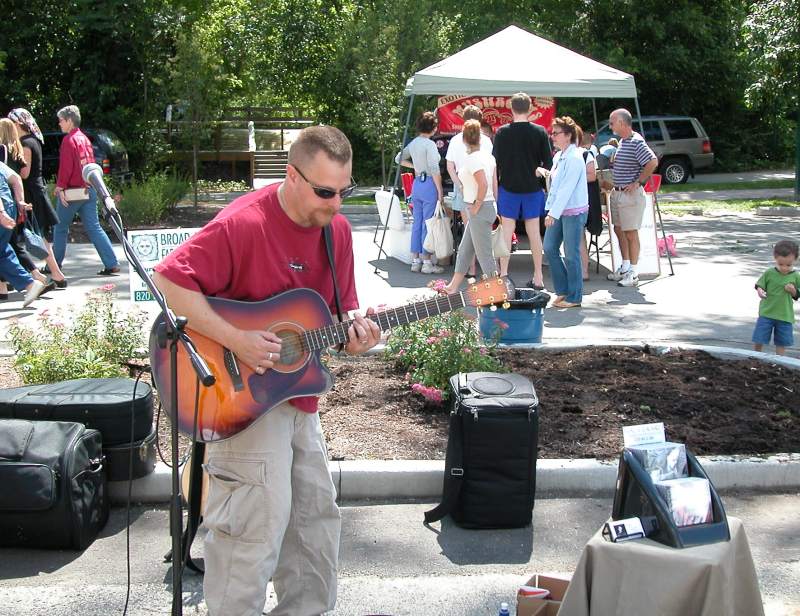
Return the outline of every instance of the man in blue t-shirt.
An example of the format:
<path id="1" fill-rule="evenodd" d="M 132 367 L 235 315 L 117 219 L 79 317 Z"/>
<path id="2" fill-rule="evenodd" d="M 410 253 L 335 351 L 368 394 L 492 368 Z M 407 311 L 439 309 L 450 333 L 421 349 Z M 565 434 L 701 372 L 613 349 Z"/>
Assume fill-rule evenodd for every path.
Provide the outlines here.
<path id="1" fill-rule="evenodd" d="M 492 153 L 496 159 L 499 188 L 497 198 L 498 213 L 500 217 L 507 246 L 511 249 L 511 239 L 517 219 L 524 218 L 526 231 L 530 242 L 534 268 L 532 284 L 535 289 L 544 289 L 542 270 L 542 243 L 538 218 L 543 217 L 545 200 L 543 179 L 536 177 L 535 172 L 538 167 L 552 168 L 552 152 L 548 136 L 543 128 L 529 121 L 531 101 L 526 93 L 516 93 L 511 100 L 513 122 L 500 128 L 496 134 Z M 500 258 L 500 275 L 507 276 L 509 258 Z"/>

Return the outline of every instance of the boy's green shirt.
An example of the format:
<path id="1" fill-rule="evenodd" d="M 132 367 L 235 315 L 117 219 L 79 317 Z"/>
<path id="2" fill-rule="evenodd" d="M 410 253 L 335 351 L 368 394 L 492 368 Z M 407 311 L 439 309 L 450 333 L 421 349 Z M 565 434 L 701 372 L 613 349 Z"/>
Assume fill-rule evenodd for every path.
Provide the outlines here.
<path id="1" fill-rule="evenodd" d="M 767 297 L 760 300 L 759 315 L 781 321 L 794 323 L 795 319 L 793 304 L 793 298 L 784 288 L 786 284 L 791 283 L 795 285 L 796 289 L 800 292 L 800 272 L 794 270 L 786 274 L 782 274 L 774 267 L 764 272 L 756 283 L 756 287 L 760 287 L 766 291 Z"/>

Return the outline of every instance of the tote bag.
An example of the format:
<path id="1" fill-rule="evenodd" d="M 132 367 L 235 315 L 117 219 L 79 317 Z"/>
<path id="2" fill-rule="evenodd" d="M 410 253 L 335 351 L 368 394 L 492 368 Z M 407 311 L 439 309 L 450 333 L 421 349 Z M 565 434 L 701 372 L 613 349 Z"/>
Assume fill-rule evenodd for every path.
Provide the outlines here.
<path id="1" fill-rule="evenodd" d="M 510 257 L 511 253 L 509 248 L 505 240 L 501 223 L 499 223 L 495 229 L 493 229 L 491 233 L 492 237 L 492 249 L 494 258 L 501 258 Z M 500 220 L 498 216 L 498 221 Z"/>
<path id="2" fill-rule="evenodd" d="M 437 202 L 436 208 L 432 217 L 425 221 L 427 229 L 427 235 L 423 247 L 425 251 L 435 255 L 439 259 L 443 259 L 452 255 L 454 251 L 454 244 L 450 219 L 446 214 L 440 202 Z"/>
<path id="3" fill-rule="evenodd" d="M 46 259 L 50 255 L 45 242 L 39 233 L 38 225 L 32 210 L 26 218 L 23 229 L 24 241 L 26 251 L 34 258 L 40 260 Z"/>

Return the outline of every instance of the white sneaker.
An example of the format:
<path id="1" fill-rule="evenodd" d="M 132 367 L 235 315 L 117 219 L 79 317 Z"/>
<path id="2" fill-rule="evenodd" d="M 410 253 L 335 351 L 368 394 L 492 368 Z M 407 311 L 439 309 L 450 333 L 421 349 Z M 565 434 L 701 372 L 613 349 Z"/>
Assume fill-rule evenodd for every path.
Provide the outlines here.
<path id="1" fill-rule="evenodd" d="M 630 270 L 623 271 L 621 265 L 616 271 L 612 272 L 607 275 L 607 279 L 610 281 L 621 281 L 624 277 Z"/>
<path id="2" fill-rule="evenodd" d="M 629 287 L 637 287 L 639 283 L 639 278 L 633 272 L 629 270 L 624 275 L 622 279 L 618 282 L 618 286 Z"/>
<path id="3" fill-rule="evenodd" d="M 413 261 L 411 265 L 411 272 L 420 272 L 422 267 L 422 262 L 420 261 Z"/>
<path id="4" fill-rule="evenodd" d="M 27 308 L 34 301 L 40 296 L 46 285 L 38 280 L 34 280 L 27 292 L 25 294 L 23 304 L 22 303 L 23 308 Z"/>
<path id="5" fill-rule="evenodd" d="M 443 272 L 444 268 L 440 266 L 427 262 L 422 265 L 421 269 L 421 273 L 426 274 L 437 274 Z"/>

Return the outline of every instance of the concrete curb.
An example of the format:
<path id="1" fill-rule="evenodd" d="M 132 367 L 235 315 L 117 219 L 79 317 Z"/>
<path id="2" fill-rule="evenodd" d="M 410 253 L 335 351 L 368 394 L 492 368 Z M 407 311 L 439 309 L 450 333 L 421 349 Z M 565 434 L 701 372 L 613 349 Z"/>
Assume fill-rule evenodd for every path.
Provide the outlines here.
<path id="1" fill-rule="evenodd" d="M 444 460 L 357 460 L 329 462 L 329 467 L 340 501 L 436 499 L 441 496 L 444 467 Z M 711 456 L 697 458 L 719 491 L 743 490 L 756 492 L 763 491 L 791 491 L 800 489 L 800 454 L 777 454 L 763 457 L 745 456 Z M 577 459 L 538 459 L 536 493 L 545 497 L 610 496 L 614 493 L 618 460 Z M 171 490 L 171 472 L 165 464 L 159 462 L 154 473 L 131 482 L 132 502 L 160 503 L 169 502 Z M 128 481 L 109 482 L 110 497 L 113 503 L 120 504 L 127 501 Z"/>
<path id="2" fill-rule="evenodd" d="M 332 478 L 341 500 L 435 499 L 441 495 L 444 460 L 355 460 L 351 461 L 333 461 L 329 463 Z M 800 452 L 759 456 L 710 456 L 697 458 L 719 491 L 733 490 L 764 491 L 800 489 Z M 618 460 L 578 459 L 539 459 L 537 463 L 537 493 L 543 496 L 564 497 L 579 495 L 610 495 L 614 492 Z M 648 348 L 660 354 L 683 349 L 703 350 L 717 357 L 730 360 L 751 358 L 800 371 L 800 360 L 741 349 L 681 343 L 669 344 L 652 344 L 644 342 L 611 342 L 603 340 L 589 341 L 582 344 L 562 343 L 515 345 L 515 348 L 533 348 L 547 353 L 585 347 L 609 347 Z M 154 474 L 132 481 L 132 501 L 153 503 L 168 502 L 171 491 L 171 472 L 165 464 L 159 463 Z M 112 502 L 121 503 L 127 501 L 128 481 L 109 483 Z M 372 353 L 381 352 L 373 348 Z"/>

